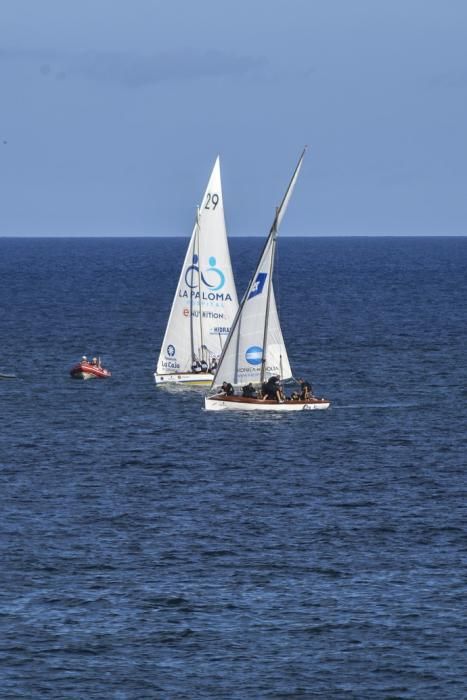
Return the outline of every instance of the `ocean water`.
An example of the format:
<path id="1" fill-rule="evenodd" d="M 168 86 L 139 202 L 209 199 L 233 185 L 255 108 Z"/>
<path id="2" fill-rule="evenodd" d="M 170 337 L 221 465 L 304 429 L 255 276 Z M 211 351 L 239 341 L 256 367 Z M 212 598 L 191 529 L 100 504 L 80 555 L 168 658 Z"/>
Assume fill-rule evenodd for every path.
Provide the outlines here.
<path id="1" fill-rule="evenodd" d="M 466 697 L 467 598 L 466 417 L 467 238 L 389 238 L 281 239 L 279 244 L 277 292 L 284 332 L 294 373 L 311 379 L 317 394 L 333 400 L 329 411 L 287 415 L 205 413 L 202 390 L 155 390 L 152 375 L 186 245 L 185 239 L 0 239 L 0 371 L 16 371 L 17 381 L 0 381 L 0 698 L 77 699 L 382 700 L 459 700 Z M 230 249 L 241 296 L 264 241 L 233 238 Z M 107 381 L 76 382 L 69 378 L 69 369 L 82 354 L 100 354 L 114 375 Z"/>

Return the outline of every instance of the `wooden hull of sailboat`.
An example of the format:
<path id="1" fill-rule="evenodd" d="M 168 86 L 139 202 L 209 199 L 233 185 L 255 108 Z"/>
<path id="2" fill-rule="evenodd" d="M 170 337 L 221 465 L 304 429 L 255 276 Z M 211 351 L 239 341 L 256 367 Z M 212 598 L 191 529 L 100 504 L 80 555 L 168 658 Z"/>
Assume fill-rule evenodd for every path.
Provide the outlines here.
<path id="1" fill-rule="evenodd" d="M 205 410 L 220 410 L 263 411 L 289 412 L 296 411 L 323 410 L 329 408 L 331 402 L 326 399 L 313 398 L 306 401 L 293 401 L 289 400 L 279 403 L 273 400 L 263 400 L 252 398 L 248 398 L 237 396 L 226 396 L 217 395 L 205 398 Z"/>
<path id="2" fill-rule="evenodd" d="M 212 373 L 191 373 L 169 374 L 158 374 L 157 371 L 154 375 L 156 385 L 162 385 L 173 384 L 191 386 L 211 386 L 214 376 Z"/>

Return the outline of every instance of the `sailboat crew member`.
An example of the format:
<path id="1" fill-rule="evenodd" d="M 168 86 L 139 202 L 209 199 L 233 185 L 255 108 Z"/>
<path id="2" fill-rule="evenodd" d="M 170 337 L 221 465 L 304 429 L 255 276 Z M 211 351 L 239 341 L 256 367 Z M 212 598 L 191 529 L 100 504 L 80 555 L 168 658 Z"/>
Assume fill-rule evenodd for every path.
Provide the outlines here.
<path id="1" fill-rule="evenodd" d="M 242 387 L 242 393 L 243 397 L 248 398 L 257 398 L 257 394 L 256 390 L 251 382 L 249 384 Z"/>
<path id="2" fill-rule="evenodd" d="M 198 359 L 195 359 L 192 364 L 191 368 L 193 373 L 201 373 L 202 371 L 201 363 L 200 363 Z"/>
<path id="3" fill-rule="evenodd" d="M 312 385 L 307 381 L 301 378 L 297 381 L 299 381 L 300 387 L 301 388 L 300 399 L 305 400 L 307 400 L 313 396 L 313 392 Z"/>
<path id="4" fill-rule="evenodd" d="M 278 403 L 283 402 L 283 395 L 281 387 L 279 382 L 280 378 L 279 376 L 271 376 L 268 380 L 264 386 L 264 395 L 262 400 L 277 400 Z"/>

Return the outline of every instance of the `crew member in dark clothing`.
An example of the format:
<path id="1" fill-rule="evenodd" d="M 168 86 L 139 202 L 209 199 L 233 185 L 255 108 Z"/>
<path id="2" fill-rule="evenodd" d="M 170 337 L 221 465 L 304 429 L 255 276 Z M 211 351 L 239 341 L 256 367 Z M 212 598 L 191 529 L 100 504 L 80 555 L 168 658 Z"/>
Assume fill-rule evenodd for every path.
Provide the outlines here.
<path id="1" fill-rule="evenodd" d="M 233 386 L 229 383 L 224 381 L 221 388 L 222 388 L 222 394 L 223 392 L 226 396 L 230 396 L 234 395 L 234 391 Z"/>
<path id="2" fill-rule="evenodd" d="M 308 381 L 301 379 L 299 379 L 300 387 L 301 390 L 300 397 L 301 400 L 307 400 L 313 397 L 313 391 L 312 386 Z"/>
<path id="3" fill-rule="evenodd" d="M 208 370 L 208 365 L 205 359 L 202 359 L 200 364 L 201 366 L 201 372 L 207 372 Z"/>
<path id="4" fill-rule="evenodd" d="M 263 396 L 263 400 L 267 399 L 272 400 L 277 400 L 277 402 L 283 402 L 283 397 L 281 389 L 279 382 L 280 376 L 271 376 L 268 380 L 265 386 L 265 396 Z"/>
<path id="5" fill-rule="evenodd" d="M 251 382 L 247 385 L 243 386 L 242 391 L 242 393 L 243 397 L 250 398 L 256 398 L 256 391 L 252 383 Z"/>
<path id="6" fill-rule="evenodd" d="M 202 371 L 200 362 L 196 359 L 195 359 L 192 364 L 191 368 L 193 373 L 199 373 Z"/>

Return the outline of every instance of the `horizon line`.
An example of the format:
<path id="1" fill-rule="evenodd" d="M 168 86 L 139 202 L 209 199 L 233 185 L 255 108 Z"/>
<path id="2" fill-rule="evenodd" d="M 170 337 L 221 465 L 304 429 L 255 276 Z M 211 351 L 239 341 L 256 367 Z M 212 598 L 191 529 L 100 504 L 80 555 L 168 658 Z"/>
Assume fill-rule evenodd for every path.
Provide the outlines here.
<path id="1" fill-rule="evenodd" d="M 66 235 L 54 234 L 0 234 L 0 239 L 52 239 L 56 240 L 85 239 L 136 239 L 140 240 L 147 239 L 189 239 L 190 235 L 174 234 L 170 235 L 118 234 L 102 234 L 98 235 L 90 234 L 70 234 Z M 278 237 L 283 238 L 321 239 L 342 238 L 463 238 L 467 237 L 467 233 L 434 234 L 430 233 L 419 234 L 415 233 L 413 234 L 338 234 L 296 235 L 284 234 Z M 246 235 L 231 235 L 227 237 L 230 239 L 245 239 L 250 238 L 259 239 L 263 239 L 265 235 L 244 234 Z"/>

